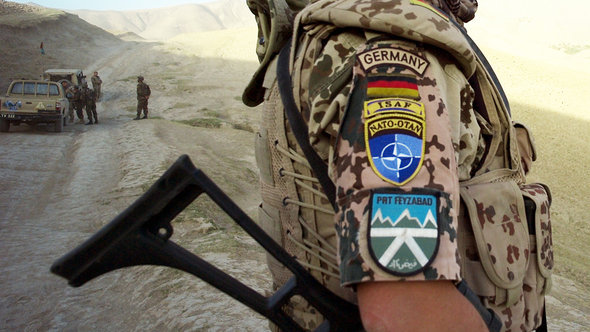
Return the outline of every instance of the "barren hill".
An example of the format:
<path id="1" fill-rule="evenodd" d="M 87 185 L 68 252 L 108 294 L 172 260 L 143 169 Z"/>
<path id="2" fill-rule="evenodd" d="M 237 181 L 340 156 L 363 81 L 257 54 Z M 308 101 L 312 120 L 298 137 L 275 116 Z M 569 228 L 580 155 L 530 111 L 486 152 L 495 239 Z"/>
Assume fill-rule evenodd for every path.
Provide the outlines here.
<path id="1" fill-rule="evenodd" d="M 170 7 L 132 11 L 98 11 L 84 10 L 70 11 L 86 21 L 113 33 L 133 32 L 147 39 L 166 40 L 181 34 L 197 32 L 237 28 L 248 26 L 254 26 L 255 22 L 244 0 L 223 0 L 219 1 L 200 4 L 190 4 Z"/>
<path id="2" fill-rule="evenodd" d="M 122 44 L 121 40 L 106 31 L 83 20 L 74 15 L 58 10 L 34 6 L 24 5 L 3 1 L 0 5 L 0 60 L 0 91 L 5 91 L 12 78 L 39 78 L 45 68 L 83 68 L 104 55 L 109 49 Z M 40 46 L 43 41 L 45 55 L 40 54 Z"/>
<path id="3" fill-rule="evenodd" d="M 234 40 L 224 48 L 228 55 L 185 50 L 183 43 L 146 42 L 127 34 L 124 42 L 71 14 L 35 7 L 2 2 L 0 21 L 1 46 L 10 41 L 11 49 L 0 47 L 0 78 L 5 79 L 8 73 L 37 75 L 42 71 L 33 60 L 40 57 L 39 44 L 44 41 L 47 62 L 52 66 L 80 67 L 88 74 L 97 69 L 104 82 L 102 99 L 97 104 L 99 125 L 68 124 L 62 133 L 54 133 L 45 126 L 11 126 L 10 132 L 0 134 L 0 285 L 0 330 L 160 331 L 208 329 L 230 330 L 237 322 L 243 331 L 259 331 L 267 326 L 264 319 L 194 277 L 171 269 L 131 268 L 97 279 L 78 289 L 68 287 L 66 281 L 51 274 L 48 269 L 55 260 L 95 232 L 133 202 L 182 154 L 186 154 L 240 206 L 253 217 L 259 201 L 253 143 L 259 113 L 241 104 L 241 91 L 258 65 L 253 46 L 256 39 L 256 30 L 233 30 L 197 33 L 196 37 L 206 45 L 222 40 Z M 201 198 L 175 219 L 173 240 L 262 292 L 269 284 L 262 251 L 206 198 Z M 135 91 L 137 74 L 142 74 L 151 87 L 150 120 L 134 121 L 136 101 Z M 3 64 L 7 56 L 12 56 L 12 63 Z M 29 44 L 18 40 L 35 40 Z"/>

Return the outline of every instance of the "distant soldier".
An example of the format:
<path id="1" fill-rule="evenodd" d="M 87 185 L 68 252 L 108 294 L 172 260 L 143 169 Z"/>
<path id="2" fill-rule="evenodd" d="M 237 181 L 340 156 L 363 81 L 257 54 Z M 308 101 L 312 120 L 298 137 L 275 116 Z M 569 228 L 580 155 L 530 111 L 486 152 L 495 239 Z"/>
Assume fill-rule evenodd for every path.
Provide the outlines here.
<path id="1" fill-rule="evenodd" d="M 98 123 L 96 107 L 96 96 L 95 91 L 89 88 L 88 87 L 87 83 L 84 83 L 81 95 L 86 109 L 86 113 L 89 121 L 85 124 L 88 125 L 96 124 Z M 92 121 L 94 116 L 94 122 Z"/>
<path id="2" fill-rule="evenodd" d="M 78 123 L 84 123 L 83 108 L 83 102 L 82 91 L 77 87 L 79 86 L 74 85 L 73 88 L 73 99 L 72 101 L 74 109 L 78 118 Z"/>
<path id="3" fill-rule="evenodd" d="M 100 99 L 101 95 L 101 89 L 102 81 L 98 75 L 98 73 L 96 70 L 93 74 L 93 75 L 91 78 L 92 87 L 95 92 L 97 101 Z"/>
<path id="4" fill-rule="evenodd" d="M 66 81 L 65 80 L 61 82 L 61 83 L 64 89 L 64 91 L 69 102 L 68 111 L 69 122 L 72 123 L 74 122 L 74 86 L 70 84 Z"/>
<path id="5" fill-rule="evenodd" d="M 143 117 L 140 119 L 146 119 L 148 116 L 148 100 L 151 94 L 150 86 L 143 82 L 145 81 L 143 76 L 138 76 L 137 93 L 137 102 L 138 100 L 137 108 L 137 116 L 133 120 L 139 120 L 140 118 L 141 112 L 143 109 Z"/>

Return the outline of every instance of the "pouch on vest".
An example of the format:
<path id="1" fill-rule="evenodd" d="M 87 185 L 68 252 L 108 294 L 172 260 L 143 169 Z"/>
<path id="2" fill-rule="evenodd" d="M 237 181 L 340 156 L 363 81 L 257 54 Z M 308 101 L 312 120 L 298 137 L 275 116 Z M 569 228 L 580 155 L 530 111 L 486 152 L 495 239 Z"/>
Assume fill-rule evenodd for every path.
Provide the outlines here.
<path id="1" fill-rule="evenodd" d="M 509 308 L 515 317 L 525 317 L 525 324 L 530 331 L 538 326 L 543 313 L 544 297 L 551 287 L 551 271 L 553 267 L 553 254 L 549 208 L 551 200 L 549 191 L 544 185 L 536 184 L 518 185 L 512 181 L 487 183 L 461 187 L 461 197 L 464 204 L 463 217 L 465 230 L 461 234 L 463 265 L 463 276 L 475 293 L 481 297 L 486 305 L 496 311 L 501 312 Z"/>

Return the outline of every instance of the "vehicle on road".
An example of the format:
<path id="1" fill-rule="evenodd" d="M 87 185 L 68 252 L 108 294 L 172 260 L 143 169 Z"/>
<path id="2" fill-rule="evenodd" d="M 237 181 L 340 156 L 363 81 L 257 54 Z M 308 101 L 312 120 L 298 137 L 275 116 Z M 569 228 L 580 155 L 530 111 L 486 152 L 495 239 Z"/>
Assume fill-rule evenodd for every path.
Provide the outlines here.
<path id="1" fill-rule="evenodd" d="M 66 94 L 62 85 L 56 82 L 39 80 L 13 80 L 10 85 L 4 98 L 0 99 L 0 132 L 8 132 L 11 125 L 18 125 L 24 123 L 33 125 L 39 123 L 45 123 L 54 124 L 54 132 L 61 132 L 66 124 L 67 111 L 69 104 Z"/>
<path id="2" fill-rule="evenodd" d="M 43 74 L 43 78 L 47 80 L 55 82 L 59 82 L 63 80 L 66 80 L 77 86 L 81 88 L 86 81 L 86 77 L 81 69 L 47 69 Z"/>

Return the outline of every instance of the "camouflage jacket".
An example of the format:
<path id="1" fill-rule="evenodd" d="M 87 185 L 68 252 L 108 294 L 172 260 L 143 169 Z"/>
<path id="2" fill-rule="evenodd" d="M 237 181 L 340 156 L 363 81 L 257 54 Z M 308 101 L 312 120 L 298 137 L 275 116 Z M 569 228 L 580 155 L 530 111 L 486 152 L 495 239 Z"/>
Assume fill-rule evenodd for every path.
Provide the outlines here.
<path id="1" fill-rule="evenodd" d="M 96 100 L 96 95 L 93 89 L 87 88 L 83 88 L 80 95 L 80 102 L 81 102 L 85 105 L 91 105 L 95 104 Z"/>
<path id="2" fill-rule="evenodd" d="M 82 91 L 79 89 L 74 89 L 73 92 L 73 96 L 72 100 L 75 105 L 80 104 L 82 101 Z"/>
<path id="3" fill-rule="evenodd" d="M 337 242 L 337 263 L 341 285 L 353 285 L 360 282 L 388 280 L 467 280 L 485 304 L 502 317 L 505 330 L 530 330 L 539 325 L 543 306 L 543 296 L 550 287 L 550 271 L 553 265 L 549 213 L 550 196 L 546 187 L 539 184 L 524 185 L 526 172 L 534 158 L 534 147 L 526 127 L 513 125 L 510 115 L 488 73 L 459 30 L 444 13 L 419 0 L 402 0 L 384 3 L 366 0 L 326 0 L 313 3 L 301 11 L 296 18 L 291 69 L 296 103 L 308 125 L 309 142 L 329 166 L 329 172 L 337 188 L 336 239 L 330 234 L 325 222 L 330 206 L 323 195 L 312 193 L 321 189 L 316 181 L 306 180 L 313 173 L 296 155 L 302 154 L 282 115 L 282 108 L 272 72 L 267 72 L 263 85 L 266 89 L 263 124 L 257 150 L 262 179 L 263 207 L 261 221 L 288 250 L 305 264 L 330 270 L 330 258 L 320 250 L 304 248 L 317 246 L 326 251 Z M 527 224 L 523 196 L 533 200 L 538 213 L 531 225 Z M 332 275 L 322 269 L 317 278 L 346 298 L 351 296 L 331 284 Z M 313 239 L 313 232 L 320 234 L 329 244 Z M 279 270 L 274 268 L 274 280 L 280 285 Z M 282 206 L 276 200 L 277 192 L 283 193 Z"/>
<path id="4" fill-rule="evenodd" d="M 143 82 L 139 82 L 137 85 L 137 100 L 144 100 L 151 95 L 151 91 L 149 85 Z"/>
<path id="5" fill-rule="evenodd" d="M 97 87 L 101 85 L 102 83 L 102 81 L 99 76 L 94 76 L 94 74 L 91 78 L 91 82 L 93 86 L 93 87 Z"/>

